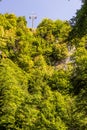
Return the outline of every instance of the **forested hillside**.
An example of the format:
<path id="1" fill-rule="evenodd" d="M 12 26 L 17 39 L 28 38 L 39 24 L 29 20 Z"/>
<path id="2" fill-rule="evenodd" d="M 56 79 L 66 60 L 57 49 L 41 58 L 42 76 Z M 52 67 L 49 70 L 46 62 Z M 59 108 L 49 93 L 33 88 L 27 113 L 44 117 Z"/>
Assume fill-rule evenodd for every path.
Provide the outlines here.
<path id="1" fill-rule="evenodd" d="M 55 21 L 48 18 L 42 20 L 36 29 L 32 29 L 27 27 L 27 23 L 25 17 L 18 17 L 13 14 L 0 14 L 0 130 L 87 130 L 87 16 L 87 2 L 84 0 L 81 9 L 77 11 L 76 17 L 75 17 L 70 21 L 55 20 Z"/>

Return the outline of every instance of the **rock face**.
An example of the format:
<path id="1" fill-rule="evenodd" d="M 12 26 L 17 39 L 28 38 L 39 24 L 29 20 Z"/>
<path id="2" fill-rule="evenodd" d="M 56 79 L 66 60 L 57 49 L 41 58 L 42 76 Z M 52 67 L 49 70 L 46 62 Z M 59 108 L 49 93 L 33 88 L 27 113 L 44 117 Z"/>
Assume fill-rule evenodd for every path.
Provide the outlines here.
<path id="1" fill-rule="evenodd" d="M 61 69 L 59 68 L 63 69 L 61 68 L 67 69 L 68 64 L 73 62 L 72 58 L 71 57 L 75 51 L 76 50 L 75 46 L 72 47 L 68 46 L 68 57 L 60 62 L 58 60 L 55 64 L 55 69 Z"/>

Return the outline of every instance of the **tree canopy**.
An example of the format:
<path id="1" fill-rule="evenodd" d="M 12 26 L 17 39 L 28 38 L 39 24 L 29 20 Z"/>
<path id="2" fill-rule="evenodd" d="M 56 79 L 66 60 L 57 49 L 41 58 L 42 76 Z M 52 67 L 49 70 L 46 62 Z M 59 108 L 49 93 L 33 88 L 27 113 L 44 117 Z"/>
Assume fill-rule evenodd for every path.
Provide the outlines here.
<path id="1" fill-rule="evenodd" d="M 56 20 L 52 20 L 48 18 L 42 20 L 36 29 L 33 30 L 27 27 L 27 23 L 25 17 L 18 17 L 13 14 L 0 14 L 0 130 L 87 130 L 87 119 L 86 115 L 87 111 L 87 95 L 86 97 L 87 89 L 87 45 L 86 14 L 87 2 L 84 0 L 81 9 L 77 11 L 76 17 L 73 19 L 75 23 L 70 24 L 69 21 Z"/>

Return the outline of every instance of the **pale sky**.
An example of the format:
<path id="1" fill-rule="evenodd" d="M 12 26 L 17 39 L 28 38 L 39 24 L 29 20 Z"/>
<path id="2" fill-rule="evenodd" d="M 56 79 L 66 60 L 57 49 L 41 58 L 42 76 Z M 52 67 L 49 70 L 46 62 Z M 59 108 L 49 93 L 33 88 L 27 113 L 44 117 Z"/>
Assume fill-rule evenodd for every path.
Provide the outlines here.
<path id="1" fill-rule="evenodd" d="M 74 15 L 75 17 L 76 10 L 79 9 L 80 9 L 81 5 L 81 0 L 69 0 L 71 1 L 65 0 L 2 0 L 2 2 L 0 2 L 0 13 L 4 14 L 5 13 L 13 13 L 18 16 L 25 16 L 28 23 L 28 26 L 31 27 L 31 20 L 29 18 L 29 14 L 30 16 L 33 12 L 36 16 L 37 14 L 37 19 L 34 20 L 34 27 L 35 27 L 41 22 L 43 18 L 49 18 L 53 20 L 61 19 L 62 20 L 70 20 Z"/>

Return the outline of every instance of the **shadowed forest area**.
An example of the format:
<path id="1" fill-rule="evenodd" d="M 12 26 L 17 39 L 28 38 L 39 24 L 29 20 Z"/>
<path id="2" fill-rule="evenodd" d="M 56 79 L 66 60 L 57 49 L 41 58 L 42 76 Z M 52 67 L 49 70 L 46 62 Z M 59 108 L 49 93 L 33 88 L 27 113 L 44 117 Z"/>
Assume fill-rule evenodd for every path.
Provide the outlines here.
<path id="1" fill-rule="evenodd" d="M 81 9 L 77 11 L 76 16 L 69 21 L 56 20 L 52 20 L 48 18 L 43 19 L 39 24 L 36 29 L 34 29 L 27 27 L 27 23 L 25 17 L 22 16 L 18 17 L 14 14 L 0 14 L 0 130 L 87 130 L 87 1 L 85 0 L 82 3 Z"/>

